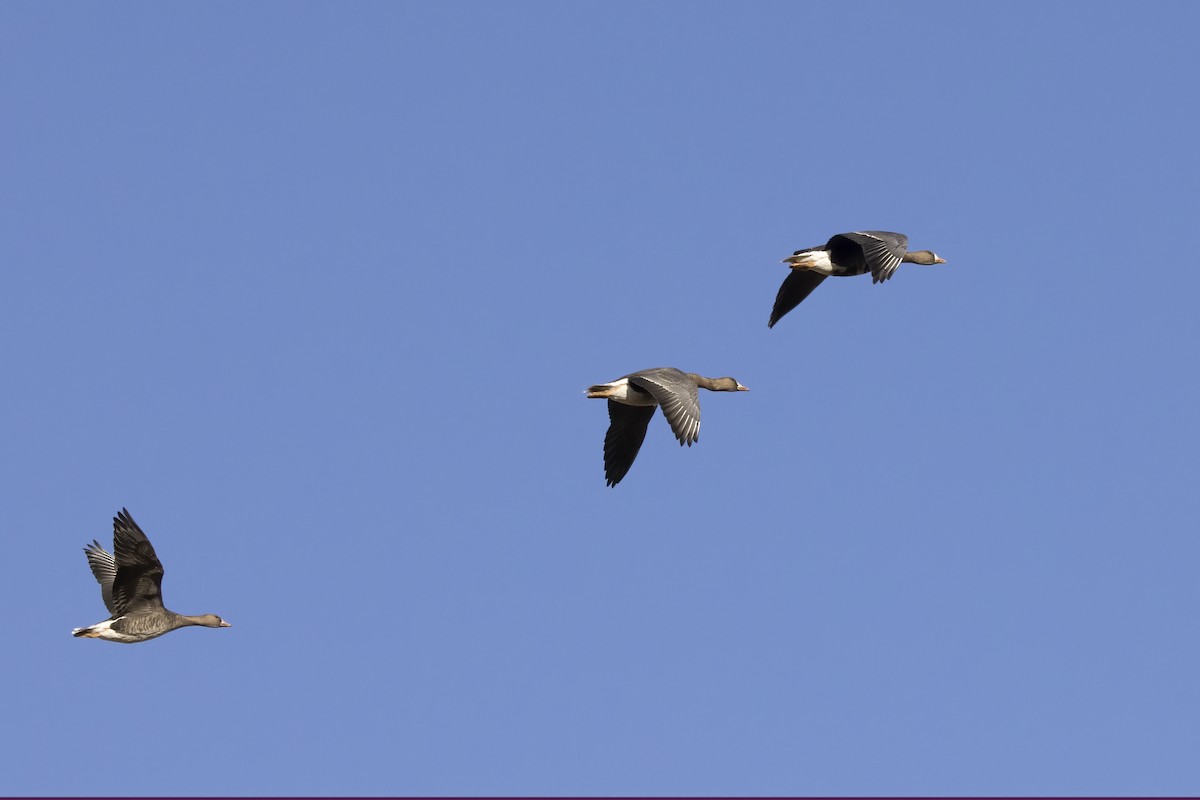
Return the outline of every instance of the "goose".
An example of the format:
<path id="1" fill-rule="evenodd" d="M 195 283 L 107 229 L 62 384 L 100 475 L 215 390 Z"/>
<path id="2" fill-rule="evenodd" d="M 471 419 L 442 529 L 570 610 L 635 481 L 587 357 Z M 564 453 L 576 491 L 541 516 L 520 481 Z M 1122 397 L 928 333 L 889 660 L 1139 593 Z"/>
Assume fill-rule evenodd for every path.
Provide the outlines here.
<path id="1" fill-rule="evenodd" d="M 690 446 L 697 441 L 700 425 L 699 386 L 711 391 L 749 391 L 732 377 L 710 378 L 668 367 L 637 371 L 607 383 L 592 385 L 586 392 L 588 398 L 607 399 L 610 423 L 604 442 L 604 459 L 606 484 L 613 488 L 625 477 L 640 449 L 656 407 L 662 406 L 664 415 L 680 444 Z"/>
<path id="2" fill-rule="evenodd" d="M 768 325 L 769 328 L 800 303 L 828 276 L 849 276 L 871 272 L 874 284 L 889 279 L 903 262 L 927 265 L 947 263 L 929 250 L 907 251 L 908 239 L 905 234 L 883 231 L 859 231 L 834 235 L 822 246 L 799 250 L 783 262 L 789 264 L 792 270 L 779 289 Z"/>
<path id="3" fill-rule="evenodd" d="M 84 548 L 89 566 L 101 588 L 102 600 L 112 616 L 105 621 L 71 631 L 75 637 L 97 638 L 115 642 L 132 643 L 147 641 L 179 628 L 196 625 L 213 628 L 231 627 L 230 623 L 213 614 L 195 616 L 181 615 L 164 608 L 161 593 L 161 582 L 164 571 L 149 540 L 127 511 L 124 507 L 114 519 L 114 555 L 109 553 L 95 540 Z"/>

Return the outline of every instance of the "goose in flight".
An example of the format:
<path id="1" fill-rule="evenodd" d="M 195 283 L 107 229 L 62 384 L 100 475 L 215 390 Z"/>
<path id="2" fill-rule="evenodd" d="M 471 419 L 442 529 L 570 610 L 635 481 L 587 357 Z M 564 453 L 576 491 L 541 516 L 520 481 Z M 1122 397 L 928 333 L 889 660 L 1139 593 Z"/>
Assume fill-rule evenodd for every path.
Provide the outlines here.
<path id="1" fill-rule="evenodd" d="M 870 272 L 874 283 L 885 281 L 893 275 L 900 264 L 905 262 L 926 265 L 945 263 L 945 259 L 928 250 L 908 251 L 908 238 L 904 234 L 882 231 L 860 231 L 833 235 L 824 246 L 799 250 L 783 262 L 789 264 L 792 270 L 779 289 L 768 325 L 772 328 L 776 322 L 805 299 L 827 276 L 850 276 Z"/>
<path id="2" fill-rule="evenodd" d="M 591 386 L 587 391 L 587 398 L 607 399 L 610 423 L 604 442 L 604 459 L 606 482 L 610 488 L 620 482 L 629 470 L 640 449 L 655 408 L 661 406 L 668 423 L 681 445 L 690 446 L 697 441 L 700 425 L 699 386 L 711 391 L 749 391 L 731 376 L 713 379 L 673 368 L 665 367 L 634 372 L 611 382 Z"/>
<path id="3" fill-rule="evenodd" d="M 103 601 L 112 616 L 108 620 L 86 627 L 73 629 L 74 637 L 96 638 L 123 643 L 135 643 L 149 640 L 181 627 L 198 625 L 213 628 L 231 627 L 230 623 L 213 614 L 191 616 L 178 614 L 165 608 L 161 596 L 163 568 L 146 536 L 124 507 L 114 519 L 114 554 L 109 553 L 95 540 L 84 549 L 91 570 L 100 586 Z"/>

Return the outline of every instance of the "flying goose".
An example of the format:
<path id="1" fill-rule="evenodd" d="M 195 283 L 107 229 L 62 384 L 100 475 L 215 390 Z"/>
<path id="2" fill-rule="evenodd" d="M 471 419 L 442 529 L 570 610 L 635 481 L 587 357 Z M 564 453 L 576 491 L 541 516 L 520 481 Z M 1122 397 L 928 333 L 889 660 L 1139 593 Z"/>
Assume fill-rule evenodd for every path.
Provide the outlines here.
<path id="1" fill-rule="evenodd" d="M 700 425 L 700 410 L 697 386 L 713 391 L 749 391 L 731 376 L 713 379 L 673 368 L 665 367 L 644 370 L 629 374 L 611 382 L 589 386 L 586 397 L 607 399 L 610 423 L 604 442 L 604 457 L 606 484 L 611 487 L 619 483 L 628 472 L 640 449 L 656 407 L 661 406 L 665 417 L 681 445 L 690 446 L 697 441 Z"/>
<path id="2" fill-rule="evenodd" d="M 882 231 L 861 231 L 833 235 L 824 246 L 799 250 L 783 262 L 791 265 L 792 270 L 779 289 L 768 326 L 773 327 L 776 322 L 799 304 L 828 276 L 849 276 L 871 272 L 874 284 L 889 279 L 901 263 L 906 262 L 927 265 L 946 263 L 944 259 L 927 250 L 907 252 L 908 238 L 904 234 Z"/>
<path id="3" fill-rule="evenodd" d="M 100 587 L 104 604 L 112 615 L 108 620 L 83 628 L 76 628 L 72 632 L 75 637 L 98 638 L 116 642 L 133 643 L 146 641 L 181 627 L 197 625 L 214 628 L 232 626 L 214 614 L 195 616 L 181 615 L 164 608 L 161 596 L 161 582 L 164 571 L 149 540 L 123 507 L 114 520 L 114 555 L 109 553 L 95 540 L 84 548 L 88 563 Z"/>

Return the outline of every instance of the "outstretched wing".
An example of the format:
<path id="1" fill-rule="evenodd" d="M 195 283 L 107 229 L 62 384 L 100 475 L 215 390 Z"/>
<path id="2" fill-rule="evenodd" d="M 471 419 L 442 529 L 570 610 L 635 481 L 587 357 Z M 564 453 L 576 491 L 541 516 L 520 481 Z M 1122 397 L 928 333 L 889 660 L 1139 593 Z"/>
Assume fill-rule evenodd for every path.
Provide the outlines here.
<path id="1" fill-rule="evenodd" d="M 900 264 L 907 250 L 908 240 L 907 235 L 886 231 L 862 231 L 842 234 L 835 237 L 851 241 L 860 247 L 867 266 L 875 283 L 889 279 Z"/>
<path id="2" fill-rule="evenodd" d="M 700 427 L 700 406 L 696 384 L 682 371 L 672 368 L 659 368 L 635 373 L 628 377 L 630 384 L 648 391 L 662 409 L 672 430 L 681 444 L 690 446 L 697 441 Z"/>
<path id="3" fill-rule="evenodd" d="M 162 608 L 161 587 L 163 568 L 146 536 L 124 508 L 114 519 L 114 544 L 116 571 L 112 587 L 112 614 L 120 615 L 139 610 L 150 610 Z"/>
<path id="4" fill-rule="evenodd" d="M 610 425 L 605 437 L 604 446 L 604 459 L 606 482 L 608 486 L 614 486 L 622 480 L 631 467 L 645 438 L 649 422 L 655 412 L 655 406 L 631 406 L 609 399 L 608 404 Z"/>
<path id="5" fill-rule="evenodd" d="M 114 611 L 112 589 L 116 575 L 117 567 L 113 555 L 104 550 L 98 541 L 94 540 L 91 544 L 85 545 L 84 550 L 89 566 L 101 589 L 102 597 L 105 606 L 112 615 Z"/>
<path id="6" fill-rule="evenodd" d="M 778 292 L 768 325 L 770 329 L 776 322 L 798 305 L 827 277 L 820 273 L 808 270 L 794 269 L 784 280 Z"/>

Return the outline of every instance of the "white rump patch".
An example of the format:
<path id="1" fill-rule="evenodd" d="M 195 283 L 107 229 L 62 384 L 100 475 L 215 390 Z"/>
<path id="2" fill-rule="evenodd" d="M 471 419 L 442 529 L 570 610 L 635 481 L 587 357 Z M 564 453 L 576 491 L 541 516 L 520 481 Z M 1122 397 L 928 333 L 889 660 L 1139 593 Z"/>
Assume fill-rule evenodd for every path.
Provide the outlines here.
<path id="1" fill-rule="evenodd" d="M 116 642 L 130 643 L 142 640 L 136 637 L 121 633 L 112 629 L 112 624 L 122 618 L 114 620 L 106 620 L 100 623 L 81 629 L 74 629 L 73 633 L 80 631 L 88 631 L 83 635 L 87 638 L 98 638 Z"/>
<path id="2" fill-rule="evenodd" d="M 830 260 L 829 252 L 824 250 L 816 250 L 793 256 L 789 261 L 795 269 L 802 269 L 828 276 L 833 274 L 834 268 Z"/>
<path id="3" fill-rule="evenodd" d="M 628 378 L 622 378 L 605 385 L 613 387 L 611 393 L 607 395 L 608 399 L 627 405 L 636 406 L 656 406 L 657 402 L 649 394 L 638 391 L 630 387 Z"/>

